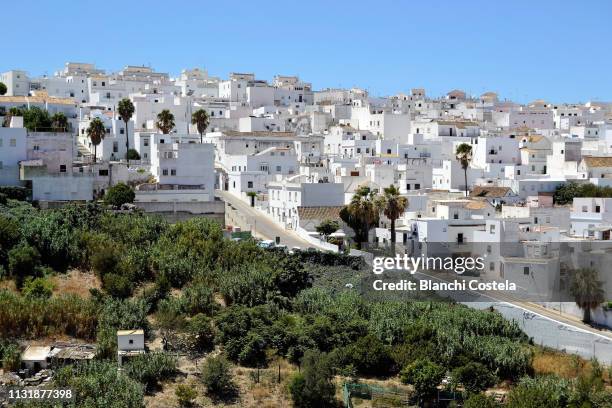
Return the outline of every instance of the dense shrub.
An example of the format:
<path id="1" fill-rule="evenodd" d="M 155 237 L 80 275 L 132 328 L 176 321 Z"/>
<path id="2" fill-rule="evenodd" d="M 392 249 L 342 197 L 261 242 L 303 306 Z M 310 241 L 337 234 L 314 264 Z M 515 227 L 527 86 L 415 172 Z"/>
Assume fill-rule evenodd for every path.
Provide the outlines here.
<path id="1" fill-rule="evenodd" d="M 22 201 L 26 201 L 30 194 L 30 190 L 24 187 L 14 186 L 0 186 L 0 194 L 2 194 L 8 199 L 12 199 Z"/>
<path id="2" fill-rule="evenodd" d="M 230 397 L 234 395 L 236 391 L 236 387 L 233 381 L 230 366 L 227 360 L 222 356 L 218 356 L 214 357 L 211 357 L 206 360 L 201 370 L 201 378 L 203 383 L 206 387 L 208 393 L 213 396 L 222 399 Z"/>
<path id="3" fill-rule="evenodd" d="M 104 202 L 115 207 L 119 207 L 124 204 L 129 203 L 133 203 L 135 196 L 133 189 L 124 183 L 118 183 L 107 190 L 104 198 Z"/>
<path id="4" fill-rule="evenodd" d="M 335 387 L 332 380 L 333 376 L 332 368 L 326 355 L 313 351 L 308 351 L 304 356 L 302 361 L 300 373 L 294 375 L 287 386 L 295 408 L 300 408 L 320 407 L 323 408 L 336 406 L 335 395 Z"/>
<path id="5" fill-rule="evenodd" d="M 151 390 L 158 382 L 174 377 L 177 372 L 177 361 L 176 357 L 163 353 L 157 352 L 153 352 L 137 356 L 129 360 L 124 369 L 127 375 L 139 382 L 145 385 L 147 390 Z"/>

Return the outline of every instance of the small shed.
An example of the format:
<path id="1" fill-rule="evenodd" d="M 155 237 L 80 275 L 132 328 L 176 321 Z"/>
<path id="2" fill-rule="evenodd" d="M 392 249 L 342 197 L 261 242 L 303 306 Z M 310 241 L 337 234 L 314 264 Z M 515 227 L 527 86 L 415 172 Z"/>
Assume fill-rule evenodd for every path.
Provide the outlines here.
<path id="1" fill-rule="evenodd" d="M 117 331 L 118 359 L 119 365 L 122 365 L 124 359 L 137 355 L 145 353 L 145 347 L 144 330 L 140 329 L 136 329 L 132 330 L 121 330 Z"/>
<path id="2" fill-rule="evenodd" d="M 22 367 L 36 372 L 42 369 L 47 369 L 49 362 L 49 355 L 51 351 L 51 346 L 38 346 L 28 345 L 22 354 L 21 359 L 22 363 Z"/>

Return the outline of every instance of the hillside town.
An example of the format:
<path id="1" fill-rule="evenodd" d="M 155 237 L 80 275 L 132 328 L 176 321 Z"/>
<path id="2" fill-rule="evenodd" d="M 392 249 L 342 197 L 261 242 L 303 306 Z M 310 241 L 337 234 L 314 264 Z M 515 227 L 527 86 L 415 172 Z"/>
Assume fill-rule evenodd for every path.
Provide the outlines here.
<path id="1" fill-rule="evenodd" d="M 526 103 L 511 101 L 492 91 L 475 96 L 457 88 L 442 95 L 430 95 L 426 89 L 398 84 L 398 94 L 382 97 L 360 88 L 319 89 L 305 78 L 290 74 L 264 78 L 248 72 L 213 77 L 205 68 L 184 69 L 177 76 L 146 66 L 127 66 L 114 73 L 90 63 L 68 62 L 52 75 L 34 76 L 17 68 L 0 74 L 0 191 L 27 191 L 27 200 L 40 209 L 60 209 L 73 204 L 108 202 L 117 214 L 151 214 L 173 224 L 206 217 L 221 224 L 224 236 L 236 242 L 257 238 L 257 247 L 302 256 L 324 253 L 358 257 L 370 265 L 374 256 L 417 255 L 434 250 L 434 243 L 463 247 L 487 255 L 480 278 L 495 281 L 511 280 L 521 287 L 538 288 L 539 303 L 521 308 L 524 331 L 526 317 L 532 312 L 581 329 L 590 340 L 559 344 L 559 336 L 536 338 L 536 344 L 612 364 L 612 305 L 608 302 L 612 287 L 608 266 L 612 253 L 612 102 L 535 100 Z M 33 380 L 13 378 L 22 385 L 47 383 L 53 361 L 92 360 L 97 355 L 95 337 L 84 335 L 88 343 L 56 340 L 52 343 L 28 344 L 20 355 L 25 368 L 41 373 Z M 119 345 L 110 357 L 119 364 L 145 353 L 145 328 L 114 326 L 109 336 Z M 570 295 L 573 270 L 594 267 L 603 286 L 598 302 L 580 302 Z M 559 254 L 575 254 L 575 269 L 570 270 L 559 267 Z M 190 278 L 170 277 L 169 287 L 181 288 Z M 492 300 L 519 306 L 524 300 L 501 298 Z M 161 336 L 159 350 L 170 349 L 168 336 Z M 114 193 L 127 195 L 128 199 L 108 200 Z M 108 294 L 111 286 L 104 277 L 101 285 Z M 154 261 L 154 273 L 163 269 Z"/>

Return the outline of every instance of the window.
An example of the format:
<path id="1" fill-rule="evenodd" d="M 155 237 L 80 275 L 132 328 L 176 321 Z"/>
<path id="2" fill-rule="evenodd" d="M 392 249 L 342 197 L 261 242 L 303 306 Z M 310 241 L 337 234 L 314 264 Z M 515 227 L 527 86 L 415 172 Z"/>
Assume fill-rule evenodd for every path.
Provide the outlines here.
<path id="1" fill-rule="evenodd" d="M 125 134 L 125 129 L 124 128 L 120 128 L 120 134 L 123 134 L 121 135 Z"/>
<path id="2" fill-rule="evenodd" d="M 524 266 L 526 267 L 523 267 L 523 274 L 525 275 L 529 275 L 530 273 L 530 268 L 528 266 Z"/>
<path id="3" fill-rule="evenodd" d="M 420 183 L 415 183 L 415 188 L 416 190 L 420 189 Z"/>
<path id="4" fill-rule="evenodd" d="M 129 339 L 129 344 L 134 344 L 134 340 L 133 339 Z"/>
<path id="5" fill-rule="evenodd" d="M 253 188 L 253 181 L 248 181 L 247 183 L 247 187 L 249 188 Z"/>
<path id="6" fill-rule="evenodd" d="M 487 245 L 487 246 L 486 250 L 488 254 L 491 254 L 492 250 L 492 249 L 491 245 Z"/>
<path id="7" fill-rule="evenodd" d="M 10 145 L 11 147 L 15 147 L 16 145 L 16 139 L 12 138 L 10 140 Z"/>
<path id="8" fill-rule="evenodd" d="M 66 165 L 60 165 L 60 171 L 61 173 L 65 173 L 66 171 Z"/>
<path id="9" fill-rule="evenodd" d="M 489 229 L 490 234 L 494 234 L 495 232 L 495 226 L 496 225 L 492 224 Z"/>
<path id="10" fill-rule="evenodd" d="M 176 176 L 176 169 L 171 169 L 170 174 L 172 176 Z"/>
<path id="11" fill-rule="evenodd" d="M 108 176 L 108 169 L 99 169 L 99 176 Z"/>
<path id="12" fill-rule="evenodd" d="M 588 210 L 587 206 L 583 205 L 582 208 L 582 212 L 587 212 Z"/>
<path id="13" fill-rule="evenodd" d="M 489 270 L 491 271 L 495 271 L 495 264 L 494 262 L 490 262 L 489 266 Z"/>
<path id="14" fill-rule="evenodd" d="M 453 219 L 459 219 L 459 215 L 458 213 L 454 213 L 453 215 Z"/>
<path id="15" fill-rule="evenodd" d="M 279 172 L 281 171 L 281 166 L 276 166 L 276 171 Z"/>
<path id="16" fill-rule="evenodd" d="M 117 153 L 118 151 L 118 143 L 119 142 L 115 141 L 113 143 L 113 153 Z"/>
<path id="17" fill-rule="evenodd" d="M 162 169 L 162 174 L 163 176 L 167 176 L 168 174 L 168 169 Z"/>
<path id="18" fill-rule="evenodd" d="M 595 208 L 595 213 L 600 213 L 601 211 L 601 209 L 599 205 L 596 205 Z"/>
<path id="19" fill-rule="evenodd" d="M 411 190 L 411 185 L 410 184 L 406 184 L 406 190 Z"/>
<path id="20" fill-rule="evenodd" d="M 143 143 L 144 147 L 148 147 L 149 145 L 149 140 L 150 139 L 147 138 L 143 139 Z"/>

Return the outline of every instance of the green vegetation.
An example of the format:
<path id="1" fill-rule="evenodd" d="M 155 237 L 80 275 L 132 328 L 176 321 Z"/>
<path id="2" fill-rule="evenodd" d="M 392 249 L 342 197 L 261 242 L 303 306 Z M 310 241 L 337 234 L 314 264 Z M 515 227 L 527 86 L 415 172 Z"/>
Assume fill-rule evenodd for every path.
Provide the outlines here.
<path id="1" fill-rule="evenodd" d="M 391 242 L 393 246 L 396 241 L 395 225 L 397 220 L 405 211 L 408 205 L 408 201 L 407 198 L 401 196 L 398 188 L 391 184 L 389 187 L 383 189 L 383 194 L 379 197 L 378 206 L 382 211 L 386 218 L 390 220 Z"/>
<path id="2" fill-rule="evenodd" d="M 601 187 L 590 183 L 586 183 L 568 182 L 570 183 L 565 183 L 557 187 L 554 193 L 553 198 L 554 202 L 559 205 L 570 204 L 572 203 L 574 198 L 579 197 L 599 197 L 608 198 L 612 197 L 612 187 L 607 187 L 609 186 Z"/>
<path id="3" fill-rule="evenodd" d="M 0 96 L 4 95 L 6 94 L 8 90 L 6 85 L 2 82 L 0 82 Z"/>
<path id="4" fill-rule="evenodd" d="M 128 168 L 129 166 L 130 155 L 129 140 L 129 129 L 128 124 L 133 115 L 135 108 L 133 104 L 129 98 L 124 98 L 118 102 L 118 111 L 119 115 L 124 122 L 125 126 L 126 148 L 126 158 L 128 162 Z"/>
<path id="5" fill-rule="evenodd" d="M 201 144 L 203 141 L 203 136 L 209 124 L 209 117 L 207 111 L 203 109 L 199 109 L 192 114 L 191 123 L 196 126 L 198 132 L 200 135 Z"/>
<path id="6" fill-rule="evenodd" d="M 330 237 L 329 236 L 335 232 L 340 229 L 340 225 L 338 221 L 327 219 L 321 222 L 317 227 L 316 225 L 316 231 L 320 234 L 324 236 L 326 240 Z"/>
<path id="7" fill-rule="evenodd" d="M 139 160 L 141 159 L 140 155 L 137 150 L 131 148 L 127 150 L 126 158 L 128 161 L 131 160 Z"/>
<path id="8" fill-rule="evenodd" d="M 202 368 L 201 375 L 202 382 L 206 387 L 208 394 L 216 398 L 225 399 L 232 397 L 236 391 L 236 387 L 233 381 L 230 369 L 230 363 L 222 356 L 208 358 Z"/>
<path id="9" fill-rule="evenodd" d="M 571 272 L 570 292 L 574 298 L 577 305 L 584 311 L 583 320 L 586 324 L 591 322 L 591 310 L 596 308 L 605 301 L 604 296 L 603 283 L 599 279 L 597 270 L 590 268 L 582 268 Z"/>
<path id="10" fill-rule="evenodd" d="M 335 401 L 335 387 L 332 381 L 333 375 L 333 370 L 328 357 L 324 354 L 314 351 L 308 351 L 304 356 L 302 362 L 302 369 L 300 373 L 295 374 L 288 385 L 289 392 L 295 408 L 301 408 L 320 407 L 323 408 L 336 406 Z"/>
<path id="11" fill-rule="evenodd" d="M 179 384 L 174 392 L 176 396 L 180 407 L 189 407 L 193 406 L 194 401 L 197 397 L 197 392 L 194 387 L 187 384 Z"/>
<path id="12" fill-rule="evenodd" d="M 458 145 L 456 149 L 455 155 L 461 166 L 464 171 L 465 193 L 466 198 L 469 194 L 469 187 L 467 177 L 467 170 L 472 159 L 472 145 L 465 143 L 461 143 L 463 144 Z"/>
<path id="13" fill-rule="evenodd" d="M 357 282 L 365 272 L 361 258 L 321 252 L 297 251 L 293 253 L 260 249 L 253 240 L 232 241 L 224 238 L 222 228 L 210 219 L 196 218 L 174 224 L 138 212 L 128 214 L 107 210 L 95 204 L 71 205 L 59 209 L 39 210 L 27 203 L 10 199 L 0 207 L 0 260 L 10 279 L 21 282 L 20 290 L 0 289 L 0 345 L 15 344 L 16 339 L 32 339 L 50 336 L 69 336 L 97 343 L 98 351 L 95 362 L 60 369 L 55 382 L 73 386 L 87 406 L 141 406 L 144 392 L 155 392 L 162 381 L 173 379 L 176 373 L 176 359 L 162 353 L 152 353 L 128 363 L 123 371 L 116 371 L 116 330 L 121 329 L 144 329 L 146 337 L 161 336 L 168 349 L 194 355 L 211 352 L 202 368 L 201 378 L 211 397 L 230 400 L 237 394 L 230 364 L 262 369 L 280 358 L 301 366 L 300 373 L 289 378 L 288 393 L 297 406 L 325 406 L 334 402 L 333 375 L 374 376 L 384 379 L 399 376 L 405 382 L 414 386 L 423 402 L 430 399 L 444 376 L 450 374 L 457 388 L 465 390 L 469 399 L 496 382 L 520 382 L 513 400 L 520 401 L 543 379 L 532 376 L 532 346 L 516 322 L 509 322 L 496 312 L 471 309 L 460 304 L 386 299 L 368 300 L 357 290 L 344 287 L 347 280 Z M 94 272 L 102 284 L 87 297 L 51 293 L 48 277 L 74 268 Z M 570 395 L 579 394 L 595 408 L 605 393 L 597 390 L 603 374 L 599 372 L 570 383 Z M 192 394 L 185 392 L 185 405 Z"/>
<path id="14" fill-rule="evenodd" d="M 104 198 L 104 202 L 107 204 L 117 208 L 127 203 L 133 203 L 135 196 L 133 189 L 124 183 L 121 182 L 109 188 L 106 192 Z"/>
<path id="15" fill-rule="evenodd" d="M 97 156 L 97 146 L 101 143 L 105 136 L 106 132 L 105 126 L 101 119 L 96 117 L 90 123 L 87 129 L 87 134 L 90 139 L 92 144 L 94 147 L 93 161 L 96 162 Z"/>
<path id="16" fill-rule="evenodd" d="M 368 242 L 369 231 L 373 228 L 378 225 L 379 219 L 379 209 L 376 200 L 376 191 L 372 190 L 366 186 L 361 186 L 355 193 L 350 203 L 341 210 L 340 217 L 346 224 L 352 228 L 355 233 L 354 239 L 359 248 L 364 243 Z"/>
<path id="17" fill-rule="evenodd" d="M 175 126 L 175 119 L 173 114 L 168 110 L 164 108 L 157 116 L 156 127 L 164 134 L 168 134 Z"/>

